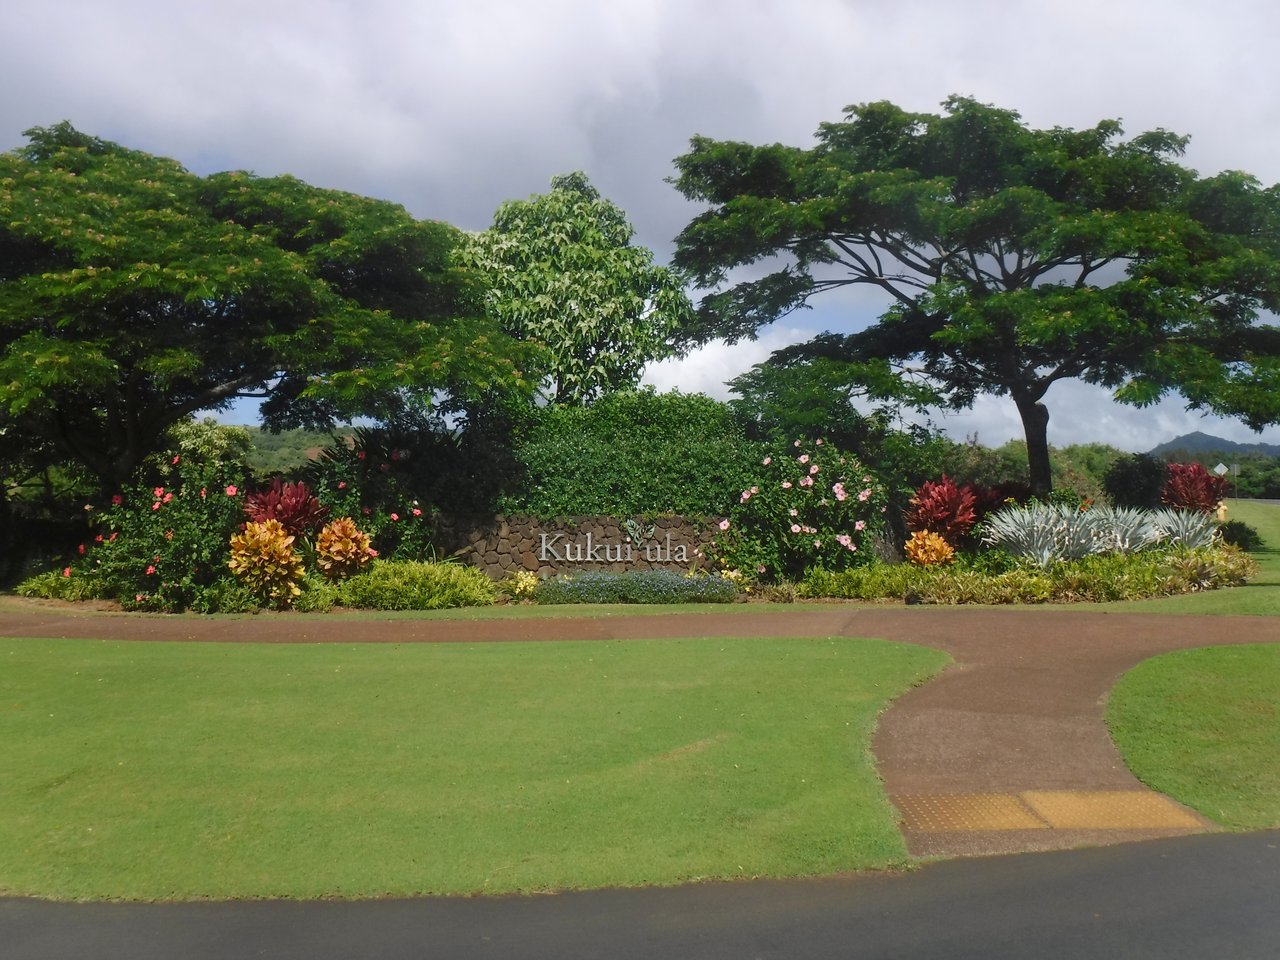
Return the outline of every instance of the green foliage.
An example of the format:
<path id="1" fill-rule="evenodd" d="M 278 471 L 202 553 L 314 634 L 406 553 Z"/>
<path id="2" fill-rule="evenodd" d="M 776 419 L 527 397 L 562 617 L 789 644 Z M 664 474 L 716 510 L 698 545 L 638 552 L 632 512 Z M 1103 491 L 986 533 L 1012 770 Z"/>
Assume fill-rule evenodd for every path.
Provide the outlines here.
<path id="1" fill-rule="evenodd" d="M 217 580 L 195 593 L 189 607 L 192 612 L 204 614 L 239 614 L 256 612 L 263 606 L 260 600 L 244 583 L 229 574 Z"/>
<path id="2" fill-rule="evenodd" d="M 496 598 L 496 588 L 488 576 L 476 568 L 449 563 L 377 560 L 365 571 L 339 584 L 335 596 L 337 604 L 348 607 L 383 610 L 429 610 L 492 604 Z"/>
<path id="3" fill-rule="evenodd" d="M 1160 504 L 1160 497 L 1167 479 L 1167 468 L 1163 461 L 1148 454 L 1136 454 L 1115 460 L 1104 476 L 1104 488 L 1112 503 L 1117 507 L 1154 508 Z"/>
<path id="4" fill-rule="evenodd" d="M 198 419 L 189 416 L 172 425 L 165 434 L 161 450 L 144 461 L 141 475 L 132 479 L 145 480 L 164 478 L 176 455 L 188 463 L 243 474 L 249 469 L 253 442 L 248 428 L 222 424 L 212 418 Z"/>
<path id="5" fill-rule="evenodd" d="M 680 281 L 664 268 L 654 266 L 649 250 L 631 245 L 633 230 L 621 208 L 604 199 L 581 172 L 553 178 L 551 192 L 522 201 L 508 201 L 498 209 L 493 226 L 460 249 L 459 261 L 480 271 L 488 285 L 484 306 L 512 337 L 544 344 L 546 352 L 531 369 L 546 380 L 548 398 L 555 403 L 584 404 L 614 390 L 635 388 L 647 362 L 673 354 L 693 313 Z"/>
<path id="6" fill-rule="evenodd" d="M 326 613 L 339 603 L 340 588 L 338 582 L 318 576 L 307 575 L 299 585 L 301 592 L 294 600 L 292 606 L 295 611 L 302 613 Z"/>
<path id="7" fill-rule="evenodd" d="M 163 446 L 166 430 L 197 410 L 222 408 L 238 395 L 269 393 L 264 415 L 279 426 L 332 422 L 333 417 L 394 415 L 409 397 L 440 390 L 480 397 L 526 386 L 518 368 L 527 351 L 501 334 L 489 320 L 468 319 L 480 311 L 469 275 L 449 261 L 462 234 L 442 223 L 416 221 L 400 206 L 307 185 L 291 177 L 261 178 L 240 172 L 197 177 L 175 163 L 79 133 L 66 124 L 27 131 L 30 145 L 0 157 L 0 422 L 48 444 L 57 457 L 83 464 L 106 490 L 119 489 L 147 455 Z"/>
<path id="8" fill-rule="evenodd" d="M 100 586 L 94 579 L 81 575 L 77 575 L 74 567 L 68 566 L 60 570 L 50 570 L 30 577 L 17 584 L 15 591 L 20 597 L 74 601 L 100 599 Z"/>
<path id="9" fill-rule="evenodd" d="M 1196 462 L 1213 469 L 1220 461 L 1233 467 L 1229 479 L 1229 490 L 1232 497 L 1256 499 L 1280 499 L 1280 458 L 1263 452 L 1244 452 L 1236 450 L 1204 450 L 1170 449 L 1161 454 L 1169 461 L 1187 463 Z"/>
<path id="10" fill-rule="evenodd" d="M 1239 520 L 1227 520 L 1218 524 L 1218 531 L 1222 541 L 1227 544 L 1249 552 L 1256 551 L 1264 545 L 1263 539 L 1257 529 Z"/>
<path id="11" fill-rule="evenodd" d="M 534 590 L 534 599 L 541 604 L 621 603 L 648 604 L 689 603 L 730 603 L 738 598 L 738 589 L 731 579 L 715 575 L 685 575 L 674 571 L 655 569 L 616 574 L 605 572 L 586 572 L 560 575 L 540 582 Z"/>
<path id="12" fill-rule="evenodd" d="M 812 568 L 798 587 L 801 596 L 867 600 L 905 599 L 914 603 L 947 604 L 992 604 L 1066 602 L 1108 602 L 1174 595 L 1241 585 L 1258 572 L 1256 563 L 1232 548 L 1219 547 L 1197 548 L 1176 547 L 1129 554 L 1111 553 L 1052 563 L 1044 568 L 1019 567 L 986 573 L 977 565 L 928 566 L 879 564 L 840 571 Z"/>
<path id="13" fill-rule="evenodd" d="M 305 471 L 308 480 L 332 516 L 353 518 L 362 531 L 369 536 L 378 554 L 386 559 L 411 560 L 435 559 L 429 502 L 419 498 L 417 491 L 422 471 L 430 457 L 430 444 L 422 442 L 424 434 L 395 429 L 359 428 L 348 438 L 337 438 Z"/>
<path id="14" fill-rule="evenodd" d="M 763 457 L 719 524 L 720 532 L 706 550 L 711 561 L 734 576 L 764 580 L 797 579 L 809 565 L 823 565 L 835 569 L 864 564 L 875 558 L 867 543 L 883 529 L 885 491 L 857 459 L 818 439 L 810 443 L 799 439 Z"/>
<path id="15" fill-rule="evenodd" d="M 589 408 L 551 406 L 535 411 L 528 429 L 517 440 L 515 454 L 524 474 L 523 491 L 506 495 L 498 504 L 503 512 L 528 514 L 546 518 L 580 515 L 632 516 L 671 513 L 693 516 L 717 515 L 750 484 L 753 468 L 764 455 L 761 445 L 748 441 L 727 406 L 700 394 L 658 393 L 648 390 L 608 394 Z"/>
<path id="16" fill-rule="evenodd" d="M 251 449 L 248 456 L 248 464 L 256 475 L 281 474 L 293 474 L 308 465 L 310 459 L 333 441 L 330 432 L 299 428 L 273 432 L 259 427 L 244 427 L 251 441 Z"/>
<path id="17" fill-rule="evenodd" d="M 1160 130 L 1124 140 L 1115 120 L 1084 130 L 1030 128 L 1013 112 L 952 96 L 941 114 L 911 113 L 885 101 L 851 106 L 842 120 L 820 126 L 815 147 L 760 146 L 695 137 L 678 164 L 677 188 L 688 198 L 709 205 L 680 234 L 675 262 L 710 292 L 701 303 L 706 328 L 731 339 L 745 338 L 822 292 L 864 284 L 884 290 L 891 304 L 874 326 L 844 338 L 829 336 L 787 353 L 787 363 L 847 361 L 856 370 L 877 363 L 922 379 L 950 406 L 968 407 L 981 392 L 1006 395 L 1017 407 L 1028 443 L 1030 487 L 1041 497 L 1051 489 L 1044 394 L 1055 381 L 1076 378 L 1112 388 L 1121 401 L 1145 406 L 1175 388 L 1195 406 L 1243 416 L 1254 426 L 1280 419 L 1280 366 L 1277 328 L 1265 318 L 1280 305 L 1280 192 L 1234 171 L 1204 180 L 1177 162 L 1186 140 Z M 732 284 L 731 271 L 761 262 L 778 264 L 772 272 L 753 271 Z"/>

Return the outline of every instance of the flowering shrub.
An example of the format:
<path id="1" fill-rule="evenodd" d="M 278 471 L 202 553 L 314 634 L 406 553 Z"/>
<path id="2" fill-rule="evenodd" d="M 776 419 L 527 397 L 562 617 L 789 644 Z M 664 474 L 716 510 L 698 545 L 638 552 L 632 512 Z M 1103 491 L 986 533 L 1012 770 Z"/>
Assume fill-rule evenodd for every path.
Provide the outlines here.
<path id="1" fill-rule="evenodd" d="M 359 529 L 350 517 L 342 517 L 327 524 L 316 539 L 315 554 L 315 565 L 327 579 L 344 579 L 362 571 L 377 553 L 371 547 L 369 537 Z"/>
<path id="2" fill-rule="evenodd" d="M 291 536 L 301 536 L 314 533 L 329 514 L 328 508 L 323 506 L 304 483 L 285 483 L 277 476 L 269 488 L 251 494 L 245 499 L 244 510 L 251 521 L 277 520 Z"/>
<path id="3" fill-rule="evenodd" d="M 228 577 L 225 564 L 227 539 L 243 519 L 243 502 L 238 492 L 244 477 L 233 468 L 193 464 L 179 456 L 171 457 L 168 475 L 152 486 L 131 486 L 111 496 L 105 504 L 86 504 L 91 531 L 63 572 L 67 580 L 80 581 L 76 594 L 118 601 L 124 608 L 172 612 L 202 606 L 201 596 Z"/>
<path id="4" fill-rule="evenodd" d="M 907 529 L 914 532 L 927 531 L 935 533 L 953 547 L 957 547 L 977 521 L 977 498 L 972 488 L 968 486 L 958 487 L 945 473 L 939 482 L 925 481 L 911 499 L 905 517 Z"/>
<path id="5" fill-rule="evenodd" d="M 954 548 L 941 534 L 926 530 L 917 530 L 905 544 L 905 552 L 909 561 L 920 566 L 943 564 L 951 561 L 955 554 Z"/>
<path id="6" fill-rule="evenodd" d="M 263 603 L 282 607 L 290 605 L 293 599 L 301 593 L 299 583 L 304 577 L 303 561 L 293 548 L 294 539 L 278 520 L 271 519 L 260 522 L 249 522 L 243 532 L 230 538 L 231 558 L 228 565 L 233 574 Z"/>
<path id="7" fill-rule="evenodd" d="M 707 549 L 713 563 L 727 572 L 750 579 L 797 579 L 808 566 L 817 565 L 836 570 L 872 561 L 871 551 L 865 548 L 868 539 L 883 528 L 885 492 L 856 458 L 818 440 L 811 442 L 796 440 L 787 450 L 764 457 L 757 468 L 756 479 L 742 491 L 726 517 L 719 522 L 719 533 Z"/>
<path id="8" fill-rule="evenodd" d="M 506 583 L 506 588 L 510 596 L 515 599 L 531 599 L 541 579 L 536 574 L 527 570 L 515 570 L 509 576 Z"/>
<path id="9" fill-rule="evenodd" d="M 1179 464 L 1170 462 L 1167 466 L 1167 479 L 1160 498 L 1163 504 L 1177 509 L 1213 513 L 1224 496 L 1228 482 L 1226 476 L 1220 477 L 1211 474 L 1200 463 Z"/>
<path id="10" fill-rule="evenodd" d="M 370 538 L 380 557 L 403 560 L 429 560 L 435 557 L 430 509 L 414 492 L 414 478 L 410 467 L 416 461 L 404 438 L 388 437 L 382 430 L 356 430 L 350 444 L 340 441 L 324 451 L 320 460 L 309 465 L 306 472 L 320 502 L 327 506 L 333 515 L 353 518 Z"/>

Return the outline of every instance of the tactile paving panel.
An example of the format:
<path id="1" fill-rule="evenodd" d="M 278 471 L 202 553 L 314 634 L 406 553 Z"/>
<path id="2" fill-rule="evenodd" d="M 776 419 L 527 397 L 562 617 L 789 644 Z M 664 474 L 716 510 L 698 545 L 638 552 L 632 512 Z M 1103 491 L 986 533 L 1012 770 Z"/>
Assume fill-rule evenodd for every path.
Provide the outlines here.
<path id="1" fill-rule="evenodd" d="M 1047 829 L 1048 825 L 1032 813 L 1015 795 L 992 793 L 970 793 L 937 795 L 894 795 L 892 799 L 902 816 L 906 829 L 923 832 L 986 831 L 1040 829 Z"/>
<path id="2" fill-rule="evenodd" d="M 1148 791 L 1026 791 L 1019 795 L 1026 804 L 1053 827 L 1059 829 L 1084 829 L 1088 830 L 1129 829 L 1202 828 L 1201 822 L 1167 798 Z"/>

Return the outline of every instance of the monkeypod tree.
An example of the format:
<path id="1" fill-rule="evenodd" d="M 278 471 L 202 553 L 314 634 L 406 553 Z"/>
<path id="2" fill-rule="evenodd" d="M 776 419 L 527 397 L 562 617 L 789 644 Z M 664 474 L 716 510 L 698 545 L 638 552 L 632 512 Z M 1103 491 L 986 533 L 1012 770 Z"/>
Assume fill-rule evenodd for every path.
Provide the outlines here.
<path id="1" fill-rule="evenodd" d="M 648 362 L 673 355 L 684 342 L 693 311 L 680 281 L 666 269 L 654 264 L 651 251 L 631 244 L 634 231 L 622 209 L 600 195 L 582 172 L 553 177 L 549 193 L 500 205 L 491 228 L 475 237 L 462 253 L 460 261 L 479 270 L 487 280 L 486 307 L 510 335 L 546 347 L 539 371 L 551 402 L 583 405 L 610 391 L 635 388 Z"/>
<path id="2" fill-rule="evenodd" d="M 1177 163 L 1187 140 L 1159 129 L 1125 140 L 1115 120 L 1085 130 L 1028 128 L 1015 113 L 956 96 L 940 115 L 908 112 L 886 101 L 852 106 L 840 122 L 823 124 L 811 149 L 694 138 L 674 182 L 686 197 L 710 205 L 680 233 L 675 261 L 709 291 L 699 310 L 706 332 L 733 340 L 747 336 L 825 291 L 866 285 L 882 292 L 889 306 L 869 329 L 788 349 L 770 362 L 792 367 L 840 357 L 865 372 L 871 364 L 928 385 L 947 406 L 967 407 L 984 391 L 1012 398 L 1025 430 L 1033 491 L 1044 495 L 1051 487 L 1044 394 L 1055 381 L 1075 378 L 1112 388 L 1117 400 L 1142 406 L 1176 389 L 1191 406 L 1241 416 L 1255 429 L 1280 418 L 1280 337 L 1270 315 L 1280 307 L 1280 191 L 1237 171 L 1204 178 Z"/>
<path id="3" fill-rule="evenodd" d="M 109 490 L 118 488 L 159 444 L 169 427 L 196 411 L 221 409 L 238 396 L 264 396 L 267 423 L 324 425 L 359 414 L 385 418 L 433 389 L 481 394 L 522 386 L 521 362 L 526 351 L 483 318 L 472 279 L 450 261 L 462 233 L 442 223 L 417 221 L 398 205 L 307 185 L 291 177 L 261 178 L 241 172 L 198 177 L 176 163 L 84 134 L 65 124 L 28 131 L 29 145 L 0 156 L 0 422 L 50 445 L 59 457 L 84 464 Z"/>

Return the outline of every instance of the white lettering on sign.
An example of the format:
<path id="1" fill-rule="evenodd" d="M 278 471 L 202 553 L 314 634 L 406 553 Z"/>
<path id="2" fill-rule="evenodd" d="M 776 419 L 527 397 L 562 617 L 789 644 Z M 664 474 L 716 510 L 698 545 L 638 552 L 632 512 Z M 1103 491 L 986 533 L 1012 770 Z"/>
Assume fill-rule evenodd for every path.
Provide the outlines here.
<path id="1" fill-rule="evenodd" d="M 635 559 L 631 542 L 600 542 L 595 540 L 593 534 L 588 533 L 583 537 L 570 540 L 564 532 L 551 534 L 540 533 L 539 562 L 609 563 L 626 562 Z M 664 541 L 651 541 L 643 545 L 644 558 L 650 562 L 689 563 L 687 544 L 672 544 L 672 535 L 667 533 Z"/>

